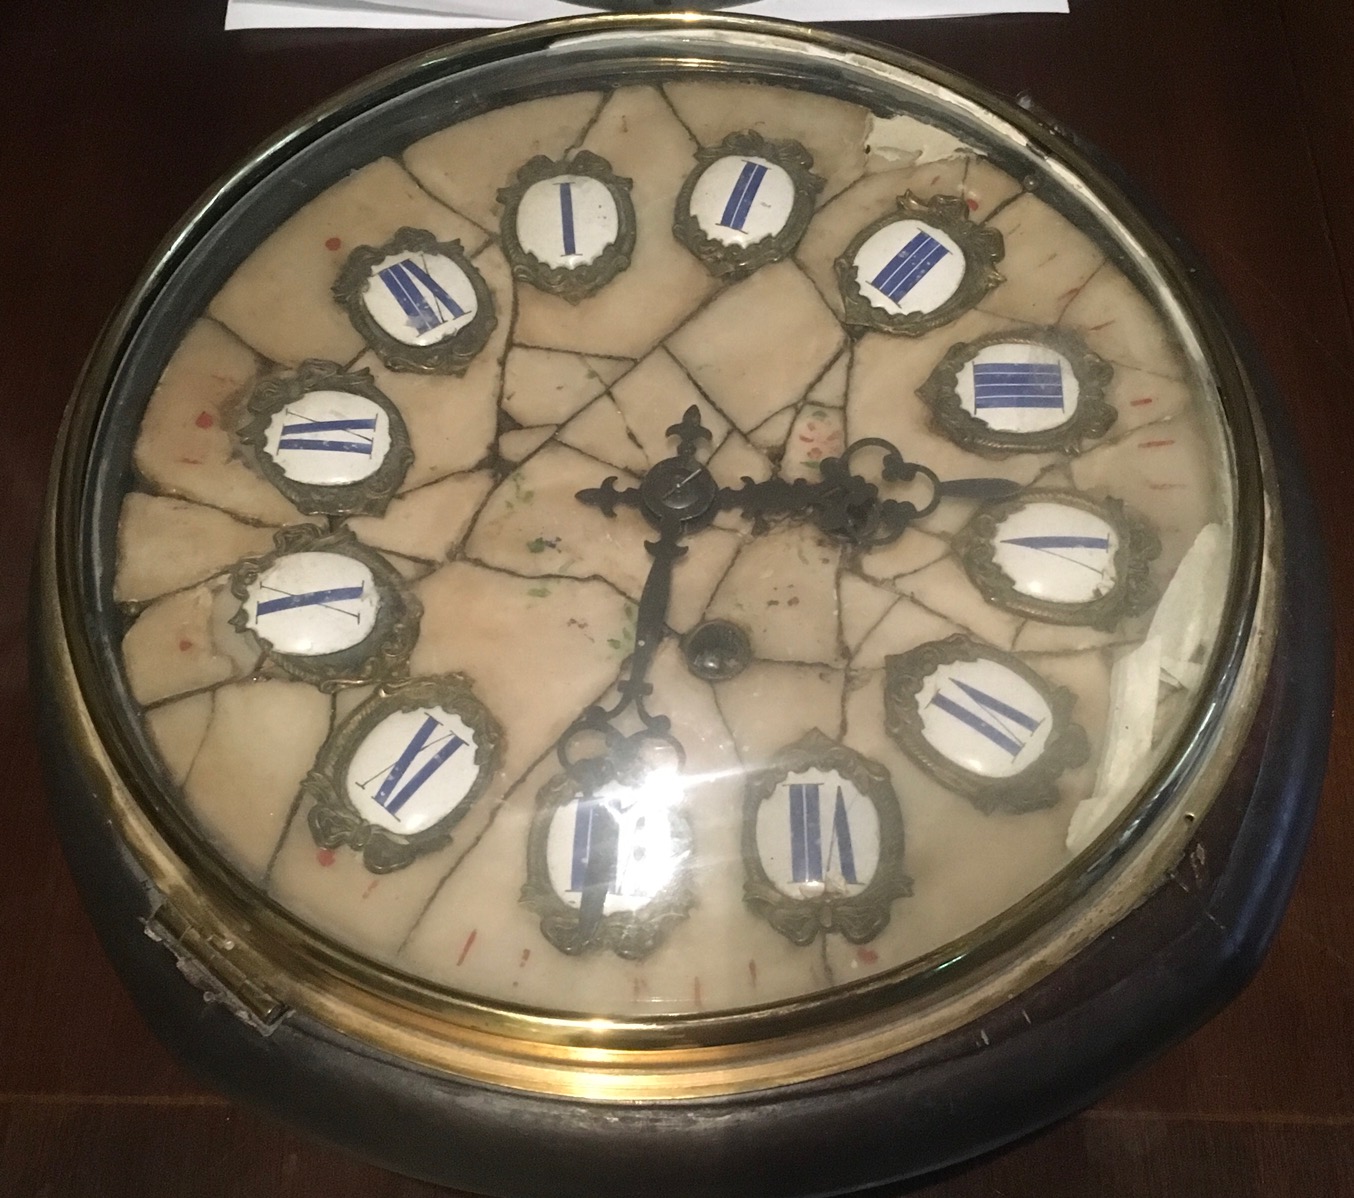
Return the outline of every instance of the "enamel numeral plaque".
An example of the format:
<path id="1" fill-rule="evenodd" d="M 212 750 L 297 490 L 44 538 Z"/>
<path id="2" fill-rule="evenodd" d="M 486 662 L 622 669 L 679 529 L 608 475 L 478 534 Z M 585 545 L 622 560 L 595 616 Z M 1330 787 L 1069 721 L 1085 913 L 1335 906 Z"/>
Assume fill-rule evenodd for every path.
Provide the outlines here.
<path id="1" fill-rule="evenodd" d="M 599 786 L 584 786 L 575 771 L 560 773 L 540 791 L 527 845 L 527 879 L 520 900 L 540 916 L 540 932 L 551 945 L 570 956 L 606 948 L 622 958 L 640 960 L 657 950 L 673 925 L 687 917 L 695 899 L 689 879 L 692 844 L 690 827 L 682 811 L 682 781 L 675 773 L 660 770 L 634 780 L 611 780 Z"/>
<path id="2" fill-rule="evenodd" d="M 438 374 L 461 374 L 484 347 L 498 322 L 491 290 L 458 241 L 440 242 L 427 230 L 403 228 L 380 247 L 360 246 L 351 253 L 332 289 L 335 300 L 345 308 L 355 328 L 390 370 Z"/>
<path id="3" fill-rule="evenodd" d="M 1149 611 L 1159 596 L 1149 572 L 1162 547 L 1157 536 L 1145 522 L 1127 511 L 1122 503 L 1112 498 L 1097 502 L 1077 492 L 1031 491 L 1016 499 L 982 509 L 956 538 L 955 550 L 973 582 L 988 601 L 1016 613 L 1055 623 L 1085 625 L 1111 632 L 1126 618 Z"/>
<path id="4" fill-rule="evenodd" d="M 301 798 L 315 800 L 307 818 L 316 844 L 328 850 L 346 846 L 361 852 L 366 868 L 379 875 L 403 868 L 421 855 L 440 850 L 450 842 L 452 830 L 490 783 L 501 757 L 502 730 L 462 676 L 415 679 L 381 689 L 355 710 L 323 745 L 314 768 L 302 783 Z"/>
<path id="5" fill-rule="evenodd" d="M 674 222 L 674 235 L 717 276 L 739 278 L 792 253 L 805 233 L 824 180 L 812 172 L 812 156 L 800 143 L 788 140 L 772 141 L 751 130 L 730 133 L 718 146 L 702 148 L 696 154 L 697 164 L 678 194 Z"/>
<path id="6" fill-rule="evenodd" d="M 925 202 L 909 192 L 898 198 L 896 209 L 861 229 L 835 264 L 848 324 L 858 329 L 916 336 L 948 324 L 977 304 L 1004 279 L 996 267 L 1005 252 L 1000 231 L 972 221 L 964 199 L 940 194 Z"/>
<path id="7" fill-rule="evenodd" d="M 503 246 L 515 276 L 546 292 L 576 302 L 598 291 L 629 265 L 635 247 L 636 227 L 630 180 L 614 174 L 606 160 L 585 150 L 568 159 L 554 160 L 538 155 L 518 170 L 513 184 L 497 193 L 504 210 L 501 225 Z"/>
<path id="8" fill-rule="evenodd" d="M 956 443 L 975 452 L 997 457 L 1014 452 L 1079 452 L 1084 442 L 1104 436 L 1118 416 L 1104 396 L 1113 372 L 1111 365 L 1089 350 L 1076 332 L 1054 327 L 1025 332 L 997 332 L 971 342 L 954 344 L 917 393 L 930 407 L 936 424 Z"/>
<path id="9" fill-rule="evenodd" d="M 303 513 L 315 515 L 381 515 L 414 460 L 408 433 L 399 411 L 376 386 L 369 370 L 346 372 L 337 363 L 313 360 L 303 363 L 294 374 L 266 378 L 251 394 L 246 407 L 250 417 L 237 433 L 241 442 L 252 450 L 261 473 Z"/>
<path id="10" fill-rule="evenodd" d="M 885 695 L 887 729 L 896 743 L 945 784 L 968 796 L 981 810 L 1021 812 L 1049 806 L 1058 801 L 1057 780 L 1066 771 L 1086 763 L 1089 751 L 1086 733 L 1070 716 L 1076 699 L 1067 689 L 1049 685 L 1020 659 L 959 634 L 887 659 Z"/>
<path id="11" fill-rule="evenodd" d="M 580 16 L 435 50 L 356 89 L 258 154 L 181 225 L 92 360 L 64 434 L 44 551 L 40 662 L 55 756 L 79 872 L 118 891 L 101 917 L 140 998 L 201 1068 L 370 1158 L 465 1191 L 505 1195 L 806 1198 L 886 1184 L 1003 1142 L 1100 1094 L 1138 1043 L 1144 1055 L 1220 1001 L 1272 929 L 1316 786 L 1328 700 L 1315 535 L 1279 434 L 1267 453 L 1263 394 L 1189 264 L 1068 137 L 945 70 L 824 31 L 761 21 L 741 13 Z M 1210 864 L 1187 905 L 1164 883 L 1198 840 Z M 185 978 L 211 978 L 211 1006 Z"/>
<path id="12" fill-rule="evenodd" d="M 898 800 L 885 768 L 815 730 L 778 755 L 772 767 L 749 779 L 745 801 L 743 853 L 747 874 L 744 894 L 747 905 L 795 944 L 806 945 L 834 931 L 856 945 L 870 942 L 889 922 L 893 902 L 912 893 L 912 881 L 904 869 L 904 831 Z"/>
<path id="13" fill-rule="evenodd" d="M 378 554 L 357 542 L 350 531 L 327 534 L 314 526 L 300 525 L 280 530 L 271 553 L 240 562 L 231 572 L 230 588 L 240 605 L 230 625 L 259 644 L 267 659 L 287 673 L 328 690 L 398 676 L 417 637 L 422 605 L 407 589 L 399 574 Z"/>

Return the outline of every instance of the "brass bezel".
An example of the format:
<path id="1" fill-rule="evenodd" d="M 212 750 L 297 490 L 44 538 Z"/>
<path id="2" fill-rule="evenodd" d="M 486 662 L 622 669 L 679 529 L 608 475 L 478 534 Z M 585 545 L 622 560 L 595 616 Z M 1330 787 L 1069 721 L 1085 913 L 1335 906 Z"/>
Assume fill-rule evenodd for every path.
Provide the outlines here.
<path id="1" fill-rule="evenodd" d="M 633 202 L 630 194 L 632 181 L 615 173 L 606 159 L 589 151 L 581 150 L 556 160 L 540 154 L 519 168 L 512 183 L 498 191 L 497 197 L 504 209 L 500 225 L 501 246 L 512 268 L 513 275 L 542 291 L 575 304 L 600 290 L 630 265 L 636 242 L 637 228 Z M 603 184 L 616 204 L 618 226 L 616 239 L 591 262 L 574 267 L 551 266 L 522 247 L 517 228 L 518 210 L 527 190 L 534 184 L 567 174 L 590 177 Z"/>
<path id="2" fill-rule="evenodd" d="M 1161 552 L 1161 540 L 1144 519 L 1128 510 L 1122 501 L 1109 497 L 1099 502 L 1078 491 L 1042 489 L 1021 493 L 1017 498 L 982 507 L 952 541 L 952 548 L 971 580 L 987 601 L 1011 612 L 1049 623 L 1087 626 L 1110 632 L 1126 619 L 1147 612 L 1158 599 L 1158 590 L 1150 576 L 1150 567 Z M 1115 583 L 1105 594 L 1084 603 L 1061 603 L 1030 596 L 1017 590 L 1012 579 L 995 563 L 995 539 L 1000 525 L 1015 513 L 1038 502 L 1080 509 L 1099 517 L 1115 532 L 1118 542 L 1114 557 Z"/>
<path id="3" fill-rule="evenodd" d="M 915 337 L 947 325 L 972 308 L 1005 279 L 995 265 L 1004 257 L 1004 240 L 1000 231 L 985 224 L 974 223 L 964 197 L 942 194 L 923 200 L 910 191 L 896 199 L 896 208 L 866 225 L 855 235 L 834 265 L 845 311 L 844 322 L 859 334 L 870 330 Z M 891 313 L 871 303 L 856 278 L 855 258 L 860 248 L 877 232 L 902 220 L 914 220 L 939 230 L 956 242 L 964 258 L 964 272 L 955 293 L 931 312 Z"/>
<path id="4" fill-rule="evenodd" d="M 352 557 L 371 571 L 381 601 L 374 627 L 366 638 L 351 648 L 324 655 L 303 656 L 278 652 L 269 640 L 249 627 L 243 605 L 230 620 L 231 626 L 254 643 L 266 660 L 292 676 L 329 694 L 347 687 L 402 677 L 418 634 L 423 605 L 408 589 L 399 573 L 377 552 L 358 542 L 353 532 L 345 527 L 329 532 L 313 525 L 291 525 L 278 530 L 274 537 L 274 549 L 259 557 L 243 559 L 230 572 L 230 592 L 243 603 L 248 597 L 248 587 L 281 558 L 305 552 L 327 552 Z"/>
<path id="5" fill-rule="evenodd" d="M 826 180 L 812 172 L 813 156 L 796 140 L 769 140 L 753 130 L 731 132 L 716 146 L 699 148 L 695 154 L 696 164 L 682 185 L 675 204 L 673 235 L 716 276 L 731 281 L 742 279 L 762 267 L 793 255 L 814 214 L 817 194 L 822 191 Z M 699 178 L 720 158 L 737 156 L 763 158 L 786 170 L 794 187 L 795 199 L 782 230 L 744 246 L 723 243 L 705 234 L 690 207 Z"/>
<path id="6" fill-rule="evenodd" d="M 745 871 L 744 900 L 748 907 L 793 943 L 803 947 L 834 931 L 855 945 L 868 943 L 889 925 L 894 901 L 912 894 L 912 880 L 904 868 L 905 838 L 901 808 L 887 769 L 815 728 L 776 755 L 767 767 L 749 776 L 745 789 L 742 853 Z M 759 810 L 790 773 L 801 773 L 815 768 L 835 772 L 850 781 L 873 806 L 879 819 L 880 853 L 875 875 L 858 895 L 838 897 L 825 892 L 817 897 L 796 899 L 779 890 L 767 874 L 758 845 L 757 826 Z"/>
<path id="7" fill-rule="evenodd" d="M 331 290 L 335 300 L 345 309 L 354 328 L 390 371 L 461 375 L 487 343 L 497 324 L 494 301 L 488 285 L 458 240 L 441 242 L 428 230 L 403 227 L 379 247 L 359 246 L 350 253 Z M 424 346 L 407 344 L 390 335 L 371 315 L 364 299 L 377 263 L 400 252 L 432 253 L 449 259 L 464 272 L 476 295 L 476 314 L 468 323 L 437 342 Z"/>
<path id="8" fill-rule="evenodd" d="M 258 469 L 297 509 L 306 514 L 335 516 L 382 515 L 415 459 L 404 420 L 393 402 L 377 387 L 369 369 L 347 371 L 336 362 L 314 359 L 303 362 L 294 372 L 266 377 L 254 388 L 245 406 L 250 418 L 237 430 L 237 437 L 250 451 Z M 386 414 L 391 447 L 379 467 L 366 478 L 349 484 L 329 485 L 303 483 L 292 478 L 266 450 L 267 431 L 275 415 L 288 404 L 318 390 L 333 390 L 356 395 L 375 404 Z"/>
<path id="9" fill-rule="evenodd" d="M 857 39 L 740 16 L 594 16 L 496 33 L 391 67 L 303 116 L 208 193 L 171 233 L 99 340 L 81 376 L 57 449 L 39 557 L 39 648 L 76 766 L 107 810 L 109 825 L 149 890 L 210 938 L 232 945 L 234 962 L 287 1007 L 380 1052 L 453 1076 L 524 1091 L 599 1101 L 675 1100 L 748 1092 L 833 1075 L 901 1053 L 966 1025 L 1052 973 L 1131 911 L 1173 869 L 1241 755 L 1263 694 L 1275 642 L 1283 545 L 1277 485 L 1252 383 L 1219 316 L 1201 301 L 1189 269 L 1092 156 L 1028 112 L 943 67 Z M 173 272 L 262 174 L 399 88 L 598 34 L 678 34 L 690 54 L 708 37 L 711 51 L 747 34 L 760 46 L 841 56 L 886 86 L 954 96 L 988 129 L 1027 147 L 1063 185 L 1093 199 L 1098 220 L 1150 267 L 1143 277 L 1173 319 L 1189 325 L 1228 419 L 1236 476 L 1235 552 L 1223 627 L 1204 680 L 1212 701 L 1199 705 L 1168 756 L 1144 783 L 1140 800 L 1103 831 L 1075 862 L 992 922 L 908 965 L 834 993 L 765 1008 L 690 1018 L 592 1019 L 480 1002 L 371 961 L 301 924 L 241 878 L 160 794 L 160 779 L 125 718 L 120 689 L 94 639 L 86 512 L 91 490 L 90 456 L 109 389 L 143 318 Z M 694 70 L 717 69 L 697 57 Z"/>
<path id="10" fill-rule="evenodd" d="M 1040 328 L 1003 330 L 952 346 L 915 393 L 930 406 L 933 424 L 960 447 L 988 457 L 1000 458 L 1015 453 L 1060 452 L 1071 455 L 1081 453 L 1083 441 L 1102 437 L 1116 421 L 1118 412 L 1103 396 L 1113 375 L 1113 366 L 1088 349 L 1081 337 L 1070 329 L 1051 326 Z M 962 407 L 957 391 L 958 371 L 986 347 L 1009 342 L 1045 346 L 1066 357 L 1078 382 L 1078 407 L 1069 419 L 1050 429 L 1024 433 L 996 429 Z"/>
<path id="11" fill-rule="evenodd" d="M 414 678 L 384 685 L 365 700 L 331 733 L 320 749 L 314 767 L 301 782 L 298 800 L 314 800 L 306 819 L 317 846 L 335 850 L 345 845 L 361 853 L 364 866 L 374 874 L 386 874 L 405 868 L 420 856 L 449 846 L 454 828 L 468 813 L 487 788 L 503 755 L 503 731 L 490 712 L 475 696 L 469 680 L 460 674 Z M 447 815 L 420 832 L 402 834 L 365 820 L 347 795 L 347 772 L 354 756 L 368 736 L 391 715 L 428 707 L 439 707 L 459 715 L 475 734 L 475 761 L 479 771 L 472 785 Z"/>
<path id="12" fill-rule="evenodd" d="M 929 642 L 885 660 L 885 725 L 894 742 L 945 786 L 967 796 L 984 814 L 1000 810 L 1017 814 L 1055 805 L 1060 797 L 1055 783 L 1064 772 L 1084 764 L 1090 754 L 1086 732 L 1070 718 L 1076 699 L 1068 688 L 1053 686 L 1017 657 L 963 634 L 955 634 L 942 641 Z M 927 678 L 942 665 L 987 659 L 1019 676 L 1043 698 L 1051 714 L 1052 727 L 1041 755 L 1017 775 L 995 778 L 970 772 L 935 748 L 925 736 L 917 696 Z"/>

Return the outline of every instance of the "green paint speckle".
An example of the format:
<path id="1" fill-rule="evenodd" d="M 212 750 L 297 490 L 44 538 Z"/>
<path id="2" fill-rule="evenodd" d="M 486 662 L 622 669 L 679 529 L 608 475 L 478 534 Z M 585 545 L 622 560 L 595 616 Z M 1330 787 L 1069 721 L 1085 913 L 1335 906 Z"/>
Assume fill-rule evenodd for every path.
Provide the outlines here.
<path id="1" fill-rule="evenodd" d="M 540 598 L 548 597 L 551 593 L 551 589 L 548 586 L 543 585 L 530 588 L 527 592 L 529 596 Z"/>

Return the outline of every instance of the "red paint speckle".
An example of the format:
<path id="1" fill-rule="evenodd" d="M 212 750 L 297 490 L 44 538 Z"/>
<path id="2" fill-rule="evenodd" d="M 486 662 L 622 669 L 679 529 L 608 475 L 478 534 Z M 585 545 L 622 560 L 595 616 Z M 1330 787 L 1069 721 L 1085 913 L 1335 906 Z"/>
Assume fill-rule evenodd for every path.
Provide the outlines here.
<path id="1" fill-rule="evenodd" d="M 531 950 L 528 948 L 522 950 L 519 967 L 525 967 L 529 960 L 531 955 Z"/>
<path id="2" fill-rule="evenodd" d="M 459 966 L 465 961 L 477 937 L 477 930 L 473 928 L 465 941 L 455 965 Z"/>
<path id="3" fill-rule="evenodd" d="M 815 447 L 810 449 L 807 454 L 808 460 L 817 460 L 821 458 L 823 454 L 823 449 Z"/>
<path id="4" fill-rule="evenodd" d="M 185 652 L 193 648 L 194 643 L 191 639 L 183 638 L 178 643 L 178 647 L 181 652 Z"/>
<path id="5" fill-rule="evenodd" d="M 979 202 L 977 198 L 971 196 L 966 198 L 966 204 L 970 211 L 976 211 L 979 206 Z"/>
<path id="6" fill-rule="evenodd" d="M 1142 397 L 1130 401 L 1130 406 L 1139 407 L 1149 405 L 1154 402 L 1154 397 Z"/>
<path id="7" fill-rule="evenodd" d="M 325 248 L 331 251 L 336 251 L 341 248 L 342 243 L 340 237 L 332 236 L 325 241 Z"/>
<path id="8" fill-rule="evenodd" d="M 871 949 L 863 947 L 857 950 L 857 959 L 863 965 L 871 966 L 877 963 L 878 959 L 878 953 Z"/>
<path id="9" fill-rule="evenodd" d="M 938 174 L 932 178 L 931 184 L 934 185 L 940 182 L 941 176 Z"/>
<path id="10" fill-rule="evenodd" d="M 316 859 L 319 865 L 323 867 L 328 867 L 333 865 L 336 859 L 336 855 L 334 849 L 325 848 L 317 850 Z"/>
<path id="11" fill-rule="evenodd" d="M 1139 448 L 1146 449 L 1170 446 L 1175 443 L 1174 439 L 1159 439 L 1155 440 L 1145 441 L 1139 443 Z"/>
<path id="12" fill-rule="evenodd" d="M 201 429 L 208 429 L 214 426 L 215 422 L 214 418 L 211 413 L 204 410 L 199 414 L 195 420 L 195 425 Z"/>
<path id="13" fill-rule="evenodd" d="M 191 457 L 182 457 L 178 460 L 184 464 L 198 465 L 203 464 L 203 460 L 201 458 Z"/>
<path id="14" fill-rule="evenodd" d="M 364 900 L 368 898 L 380 882 L 379 877 L 370 883 L 364 891 L 361 897 Z"/>
<path id="15" fill-rule="evenodd" d="M 757 968 L 755 960 L 748 960 L 748 968 L 751 985 L 755 989 L 757 985 Z"/>

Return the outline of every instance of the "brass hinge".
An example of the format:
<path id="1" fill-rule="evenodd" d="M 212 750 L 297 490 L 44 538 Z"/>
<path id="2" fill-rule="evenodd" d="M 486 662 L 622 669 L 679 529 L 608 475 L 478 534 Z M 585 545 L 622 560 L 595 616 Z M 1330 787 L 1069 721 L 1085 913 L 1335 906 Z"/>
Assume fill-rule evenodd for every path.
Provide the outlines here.
<path id="1" fill-rule="evenodd" d="M 178 969 L 188 981 L 203 992 L 205 1001 L 221 1003 L 243 1021 L 264 1035 L 270 1034 L 288 1013 L 288 1008 L 249 976 L 232 957 L 236 947 L 233 941 L 199 929 L 167 902 L 162 902 L 144 922 L 146 935 L 169 949 L 176 959 Z"/>

